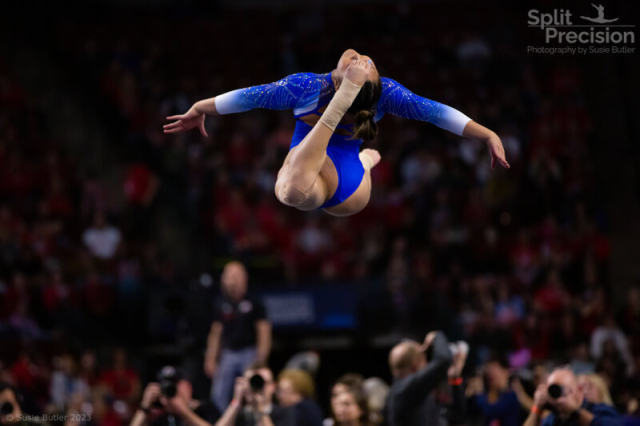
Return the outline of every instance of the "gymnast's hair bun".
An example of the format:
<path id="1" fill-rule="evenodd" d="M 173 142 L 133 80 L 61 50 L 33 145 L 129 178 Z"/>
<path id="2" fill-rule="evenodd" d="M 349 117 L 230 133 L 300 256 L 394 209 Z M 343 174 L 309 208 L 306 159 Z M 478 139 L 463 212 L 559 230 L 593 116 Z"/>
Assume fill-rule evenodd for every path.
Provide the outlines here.
<path id="1" fill-rule="evenodd" d="M 378 126 L 374 119 L 375 113 L 370 110 L 362 110 L 357 112 L 356 117 L 356 121 L 354 133 L 354 139 L 362 139 L 366 141 L 375 139 L 378 132 Z"/>

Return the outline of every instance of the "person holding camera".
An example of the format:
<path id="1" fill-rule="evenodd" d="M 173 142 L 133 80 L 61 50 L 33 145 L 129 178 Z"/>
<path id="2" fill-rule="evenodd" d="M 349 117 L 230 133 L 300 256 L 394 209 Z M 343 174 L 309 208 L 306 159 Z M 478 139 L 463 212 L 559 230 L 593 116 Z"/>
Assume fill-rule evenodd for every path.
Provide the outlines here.
<path id="1" fill-rule="evenodd" d="M 235 378 L 243 373 L 246 368 L 254 362 L 263 363 L 267 362 L 271 347 L 271 324 L 267 321 L 265 308 L 261 301 L 247 295 L 248 272 L 241 262 L 230 262 L 224 268 L 221 278 L 223 298 L 215 302 L 213 319 L 207 343 L 204 364 L 205 374 L 212 379 L 211 397 L 220 410 L 224 410 L 227 406 L 231 397 Z"/>
<path id="2" fill-rule="evenodd" d="M 422 345 L 414 341 L 405 341 L 395 346 L 390 353 L 389 358 L 390 367 L 395 380 L 390 390 L 385 409 L 386 417 L 385 421 L 390 426 L 401 426 L 441 424 L 441 414 L 432 392 L 440 383 L 447 378 L 449 368 L 453 361 L 446 337 L 442 332 L 430 332 Z M 432 348 L 431 360 L 427 363 L 426 350 Z"/>
<path id="3" fill-rule="evenodd" d="M 220 417 L 220 413 L 215 404 L 209 401 L 203 402 L 193 399 L 192 394 L 192 384 L 186 380 L 180 371 L 170 366 L 165 366 L 158 375 L 158 381 L 150 383 L 145 388 L 141 403 L 132 420 L 130 426 L 210 426 Z"/>
<path id="4" fill-rule="evenodd" d="M 273 403 L 273 397 L 276 390 L 276 385 L 271 370 L 265 366 L 257 364 L 248 368 L 243 376 L 236 379 L 233 399 L 219 421 L 214 426 L 291 426 L 298 425 L 295 421 L 295 412 L 290 408 L 281 408 Z"/>
<path id="5" fill-rule="evenodd" d="M 35 416 L 25 416 L 19 403 L 19 396 L 13 386 L 5 382 L 0 382 L 0 424 L 4 426 L 47 426 L 46 422 L 38 420 Z"/>
<path id="6" fill-rule="evenodd" d="M 464 381 L 462 375 L 469 352 L 469 346 L 465 341 L 460 341 L 456 343 L 450 343 L 449 346 L 453 361 L 448 370 L 448 385 L 447 392 L 450 394 L 444 398 L 450 402 L 447 404 L 440 404 L 441 417 L 445 417 L 450 425 L 461 425 L 467 423 L 467 414 L 468 410 L 466 401 Z"/>
<path id="7" fill-rule="evenodd" d="M 573 372 L 566 368 L 561 368 L 554 371 L 549 377 L 546 384 L 539 385 L 534 396 L 534 404 L 526 421 L 523 426 L 621 426 L 623 421 L 615 409 L 605 404 L 594 404 L 586 401 L 583 389 L 578 384 L 577 379 Z M 542 412 L 545 408 L 551 410 L 551 414 L 543 419 Z"/>

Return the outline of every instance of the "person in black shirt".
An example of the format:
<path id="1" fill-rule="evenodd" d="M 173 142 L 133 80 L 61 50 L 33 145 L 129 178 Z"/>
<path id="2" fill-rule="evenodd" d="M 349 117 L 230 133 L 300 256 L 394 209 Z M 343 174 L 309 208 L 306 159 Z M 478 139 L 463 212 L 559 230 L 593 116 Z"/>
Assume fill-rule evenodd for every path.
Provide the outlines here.
<path id="1" fill-rule="evenodd" d="M 211 397 L 220 410 L 225 410 L 231 398 L 235 378 L 243 373 L 248 366 L 255 362 L 260 363 L 266 363 L 271 347 L 271 324 L 267 321 L 265 308 L 260 301 L 247 295 L 248 274 L 244 266 L 238 262 L 230 262 L 225 266 L 221 278 L 223 297 L 215 302 L 211 330 L 209 334 L 204 365 L 206 375 L 213 378 L 211 393 Z"/>
<path id="2" fill-rule="evenodd" d="M 200 401 L 192 399 L 192 384 L 184 378 L 181 372 L 173 367 L 168 366 L 163 368 L 158 376 L 158 382 L 149 383 L 144 390 L 142 401 L 131 422 L 130 426 L 140 426 L 144 425 L 153 426 L 211 426 L 220 418 L 220 412 L 212 401 Z M 167 386 L 167 382 L 172 384 Z M 168 389 L 173 387 L 173 391 Z"/>
<path id="3" fill-rule="evenodd" d="M 390 390 L 385 409 L 385 424 L 392 426 L 435 425 L 445 424 L 445 419 L 441 418 L 440 411 L 432 392 L 441 382 L 447 378 L 448 370 L 452 362 L 452 355 L 449 349 L 447 340 L 442 332 L 431 332 L 426 337 L 423 345 L 413 341 L 405 341 L 395 346 L 390 353 L 389 360 L 391 370 L 395 380 Z M 427 364 L 426 351 L 430 346 L 432 350 L 432 357 Z"/>

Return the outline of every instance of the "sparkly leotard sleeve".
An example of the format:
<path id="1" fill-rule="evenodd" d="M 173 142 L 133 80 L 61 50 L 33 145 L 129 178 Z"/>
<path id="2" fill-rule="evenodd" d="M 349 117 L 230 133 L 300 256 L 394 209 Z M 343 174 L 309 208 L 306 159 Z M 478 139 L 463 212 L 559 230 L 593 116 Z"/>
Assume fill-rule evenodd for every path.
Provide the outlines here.
<path id="1" fill-rule="evenodd" d="M 375 118 L 379 119 L 386 113 L 388 113 L 409 119 L 425 121 L 456 134 L 461 135 L 466 125 L 471 119 L 459 111 L 453 108 L 435 101 L 422 97 L 415 94 L 397 82 L 391 79 L 382 77 L 381 79 L 383 88 L 381 98 L 378 104 L 378 110 Z"/>
<path id="2" fill-rule="evenodd" d="M 215 97 L 216 107 L 219 114 L 228 114 L 242 112 L 257 108 L 277 110 L 293 109 L 296 118 L 316 110 L 320 106 L 328 102 L 335 91 L 329 74 L 301 73 L 295 73 L 275 82 L 236 90 Z M 456 134 L 461 135 L 470 118 L 459 111 L 446 105 L 417 95 L 412 92 L 394 80 L 383 77 L 381 80 L 383 88 L 376 115 L 376 122 L 386 113 L 409 119 L 425 121 Z"/>
<path id="3" fill-rule="evenodd" d="M 216 108 L 219 114 L 226 114 L 242 112 L 257 108 L 262 108 L 275 110 L 298 109 L 303 108 L 312 101 L 317 101 L 324 81 L 324 75 L 309 73 L 295 73 L 275 82 L 236 90 L 215 97 Z"/>

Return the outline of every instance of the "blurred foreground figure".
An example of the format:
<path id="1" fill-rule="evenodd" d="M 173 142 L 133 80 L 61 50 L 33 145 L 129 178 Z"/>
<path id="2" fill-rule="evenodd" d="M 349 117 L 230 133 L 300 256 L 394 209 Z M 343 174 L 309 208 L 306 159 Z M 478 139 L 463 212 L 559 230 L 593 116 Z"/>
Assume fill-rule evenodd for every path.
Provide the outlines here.
<path id="1" fill-rule="evenodd" d="M 449 376 L 452 380 L 452 386 L 460 386 L 461 382 L 460 376 L 466 355 L 457 358 L 455 363 L 446 338 L 442 332 L 430 332 L 422 345 L 414 341 L 405 341 L 395 346 L 389 354 L 389 363 L 394 381 L 388 396 L 385 411 L 385 423 L 390 426 L 435 425 L 447 424 L 448 419 L 442 418 L 441 409 L 436 402 L 433 392 L 439 384 Z M 456 416 L 465 411 L 463 393 L 454 389 L 453 396 L 453 405 L 450 412 Z M 428 363 L 426 351 L 430 348 L 432 356 Z M 455 367 L 450 369 L 453 362 Z"/>
<path id="2" fill-rule="evenodd" d="M 502 426 L 519 426 L 522 424 L 521 407 L 517 392 L 510 387 L 510 373 L 508 361 L 502 356 L 494 355 L 488 360 L 484 366 L 482 375 L 471 379 L 467 388 L 467 395 L 472 396 L 471 400 L 488 424 L 492 422 L 497 422 Z M 488 387 L 485 391 L 484 386 L 485 380 Z"/>
<path id="3" fill-rule="evenodd" d="M 4 426 L 47 426 L 47 423 L 42 421 L 37 417 L 23 412 L 19 400 L 19 396 L 14 388 L 10 383 L 0 382 L 0 424 Z"/>
<path id="4" fill-rule="evenodd" d="M 271 370 L 266 366 L 256 363 L 248 368 L 241 377 L 236 378 L 233 399 L 215 426 L 301 426 L 305 423 L 296 421 L 296 410 L 292 407 L 282 407 L 273 403 L 273 398 L 276 391 L 276 384 Z"/>
<path id="5" fill-rule="evenodd" d="M 622 426 L 622 420 L 614 408 L 605 404 L 594 404 L 586 401 L 584 390 L 578 385 L 578 381 L 572 370 L 561 368 L 554 371 L 549 377 L 546 384 L 539 385 L 534 396 L 534 404 L 524 426 L 574 426 Z M 553 412 L 542 420 L 542 413 L 545 408 Z"/>
<path id="6" fill-rule="evenodd" d="M 277 397 L 279 405 L 284 408 L 291 407 L 295 412 L 296 426 L 322 426 L 323 417 L 321 408 L 314 399 L 315 393 L 315 385 L 310 374 L 302 370 L 292 369 L 285 369 L 278 375 L 277 390 Z"/>
<path id="7" fill-rule="evenodd" d="M 210 401 L 200 401 L 193 399 L 193 389 L 192 385 L 179 370 L 171 366 L 165 366 L 157 376 L 157 382 L 148 383 L 144 391 L 141 403 L 132 420 L 130 426 L 141 426 L 145 425 L 152 426 L 209 426 L 220 417 L 220 413 L 216 406 Z"/>

